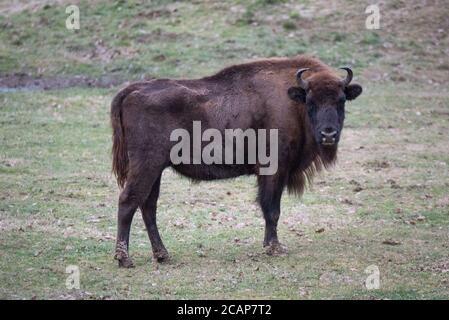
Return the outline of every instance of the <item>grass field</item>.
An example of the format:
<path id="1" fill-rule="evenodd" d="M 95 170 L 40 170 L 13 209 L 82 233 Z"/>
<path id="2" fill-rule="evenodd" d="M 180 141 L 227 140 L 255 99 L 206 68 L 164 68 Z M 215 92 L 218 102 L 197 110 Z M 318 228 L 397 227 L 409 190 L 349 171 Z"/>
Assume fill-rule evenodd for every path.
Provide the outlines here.
<path id="1" fill-rule="evenodd" d="M 172 257 L 169 263 L 159 265 L 151 260 L 149 241 L 141 217 L 136 215 L 132 227 L 130 253 L 136 265 L 134 269 L 118 269 L 113 257 L 115 243 L 117 188 L 111 173 L 109 111 L 110 101 L 117 89 L 71 88 L 60 90 L 14 90 L 0 94 L 0 299 L 97 299 L 250 298 L 323 299 L 449 299 L 449 148 L 447 137 L 449 118 L 448 37 L 439 29 L 449 26 L 439 1 L 434 1 L 432 9 L 416 1 L 392 1 L 382 7 L 384 29 L 373 31 L 363 29 L 366 3 L 335 1 L 335 8 L 327 8 L 323 2 L 255 0 L 251 1 L 138 2 L 112 1 L 79 2 L 81 13 L 81 29 L 73 33 L 65 30 L 65 1 L 20 2 L 14 5 L 0 1 L 0 78 L 24 72 L 34 77 L 69 77 L 84 75 L 95 78 L 106 74 L 125 79 L 148 77 L 195 77 L 211 73 L 228 64 L 258 57 L 295 54 L 305 52 L 315 54 L 331 65 L 352 64 L 364 91 L 361 97 L 347 106 L 347 118 L 336 167 L 316 177 L 314 185 L 301 199 L 286 194 L 283 199 L 279 238 L 289 249 L 288 255 L 272 257 L 266 255 L 262 247 L 263 220 L 255 201 L 255 177 L 194 184 L 168 170 L 163 175 L 158 214 L 160 232 Z M 66 268 L 69 264 L 79 266 L 81 289 L 66 289 Z M 365 287 L 366 269 L 374 265 L 380 270 L 380 289 L 369 290 Z"/>

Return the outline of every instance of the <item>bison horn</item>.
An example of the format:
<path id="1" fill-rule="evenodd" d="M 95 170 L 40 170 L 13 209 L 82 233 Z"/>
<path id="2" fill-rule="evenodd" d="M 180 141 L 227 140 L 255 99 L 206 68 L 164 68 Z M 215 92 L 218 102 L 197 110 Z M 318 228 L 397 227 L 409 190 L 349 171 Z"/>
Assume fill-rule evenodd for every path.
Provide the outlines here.
<path id="1" fill-rule="evenodd" d="M 309 85 L 308 86 L 308 82 L 303 79 L 302 80 L 302 75 L 304 72 L 309 70 L 309 68 L 301 68 L 303 69 L 299 69 L 296 74 L 297 80 L 297 81 L 299 85 L 302 89 L 307 90 Z"/>
<path id="2" fill-rule="evenodd" d="M 351 68 L 347 67 L 341 67 L 340 69 L 347 71 L 347 75 L 345 79 L 343 80 L 342 81 L 342 82 L 344 85 L 345 86 L 349 85 L 352 80 L 353 76 L 353 70 L 352 72 Z"/>

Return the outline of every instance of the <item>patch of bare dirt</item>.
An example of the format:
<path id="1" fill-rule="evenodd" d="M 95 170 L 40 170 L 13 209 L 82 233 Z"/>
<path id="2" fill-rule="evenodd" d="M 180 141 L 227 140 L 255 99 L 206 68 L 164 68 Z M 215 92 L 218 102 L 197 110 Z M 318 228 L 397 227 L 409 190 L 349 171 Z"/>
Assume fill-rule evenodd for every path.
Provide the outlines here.
<path id="1" fill-rule="evenodd" d="M 63 76 L 37 77 L 22 73 L 0 75 L 0 91 L 8 91 L 16 89 L 29 90 L 42 90 L 61 89 L 71 87 L 91 87 L 108 88 L 120 85 L 126 81 L 121 76 L 110 74 L 101 76 L 97 78 L 93 78 L 86 76 L 79 75 L 73 76 Z"/>
<path id="2" fill-rule="evenodd" d="M 39 10 L 47 8 L 51 6 L 59 6 L 80 5 L 81 0 L 12 0 L 14 1 L 9 0 L 0 1 L 0 15 L 3 15 L 7 16 L 15 14 L 27 10 L 31 12 L 35 12 Z M 91 4 L 94 2 L 99 2 L 99 0 L 90 0 L 89 3 Z"/>
<path id="3" fill-rule="evenodd" d="M 35 11 L 40 9 L 46 6 L 66 3 L 70 1 L 56 0 L 15 0 L 13 1 L 4 1 L 0 2 L 0 14 L 5 15 L 9 15 L 17 13 L 26 10 Z"/>
<path id="4" fill-rule="evenodd" d="M 169 17 L 172 13 L 172 11 L 165 8 L 164 9 L 150 10 L 143 11 L 139 12 L 137 16 L 141 18 L 152 19 L 163 17 Z M 173 12 L 175 12 L 178 10 L 175 8 L 174 7 Z"/>
<path id="5" fill-rule="evenodd" d="M 449 197 L 447 196 L 445 197 L 444 197 L 440 199 L 436 202 L 436 205 L 439 207 L 449 207 Z"/>
<path id="6" fill-rule="evenodd" d="M 389 168 L 391 166 L 389 162 L 384 160 L 371 160 L 373 161 L 368 161 L 363 164 L 364 167 L 368 169 L 374 169 L 374 171 L 379 171 L 383 169 Z"/>
<path id="7" fill-rule="evenodd" d="M 25 159 L 17 158 L 0 158 L 0 166 L 11 167 L 13 167 L 12 168 L 17 166 L 22 165 L 26 162 Z"/>
<path id="8" fill-rule="evenodd" d="M 159 28 L 155 30 L 150 32 L 146 32 L 142 30 L 140 34 L 136 37 L 136 41 L 140 43 L 150 43 L 153 41 L 163 41 L 167 42 L 174 41 L 193 36 L 186 33 L 180 33 L 168 32 Z"/>
<path id="9" fill-rule="evenodd" d="M 81 61 L 99 60 L 99 61 L 108 63 L 114 59 L 120 57 L 124 57 L 130 59 L 137 55 L 139 53 L 138 50 L 132 47 L 124 47 L 114 48 L 108 47 L 102 39 L 99 39 L 94 42 L 93 48 L 87 52 L 80 51 Z"/>
<path id="10" fill-rule="evenodd" d="M 447 258 L 428 264 L 423 265 L 416 267 L 417 271 L 425 272 L 438 273 L 449 273 L 449 257 L 445 257 Z"/>

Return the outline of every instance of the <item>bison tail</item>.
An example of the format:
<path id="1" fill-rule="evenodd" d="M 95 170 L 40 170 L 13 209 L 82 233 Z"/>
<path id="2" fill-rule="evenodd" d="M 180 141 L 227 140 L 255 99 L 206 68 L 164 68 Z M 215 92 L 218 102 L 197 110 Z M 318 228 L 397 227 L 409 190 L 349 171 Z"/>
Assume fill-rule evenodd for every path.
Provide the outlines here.
<path id="1" fill-rule="evenodd" d="M 111 105 L 111 124 L 113 133 L 112 134 L 112 171 L 116 177 L 119 187 L 123 188 L 127 179 L 129 161 L 124 129 L 122 123 L 122 103 L 128 94 L 133 91 L 130 87 L 121 90 L 113 99 Z"/>

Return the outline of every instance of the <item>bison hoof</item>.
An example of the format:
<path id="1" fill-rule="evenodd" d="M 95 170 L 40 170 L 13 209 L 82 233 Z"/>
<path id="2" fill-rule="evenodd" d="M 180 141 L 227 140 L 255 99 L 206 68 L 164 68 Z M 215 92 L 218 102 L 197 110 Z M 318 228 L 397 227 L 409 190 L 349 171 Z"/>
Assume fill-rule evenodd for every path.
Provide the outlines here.
<path id="1" fill-rule="evenodd" d="M 127 253 L 121 250 L 117 250 L 116 255 L 115 253 L 114 259 L 118 261 L 118 266 L 121 268 L 133 268 L 134 266 L 132 259 L 130 259 Z"/>
<path id="2" fill-rule="evenodd" d="M 121 259 L 117 259 L 118 261 L 118 266 L 121 268 L 133 268 L 135 267 L 133 262 L 132 259 L 128 258 L 125 258 Z"/>
<path id="3" fill-rule="evenodd" d="M 168 261 L 170 257 L 166 249 L 162 250 L 153 252 L 153 257 L 155 261 L 159 263 L 166 262 Z"/>
<path id="4" fill-rule="evenodd" d="M 267 246 L 266 247 L 266 254 L 272 256 L 280 255 L 284 255 L 288 253 L 287 247 L 279 243 L 272 243 Z"/>
<path id="5" fill-rule="evenodd" d="M 129 258 L 128 254 L 127 245 L 125 241 L 121 241 L 117 243 L 114 258 L 116 260 L 118 260 L 118 266 L 124 268 L 133 268 L 134 266 L 133 261 Z"/>

